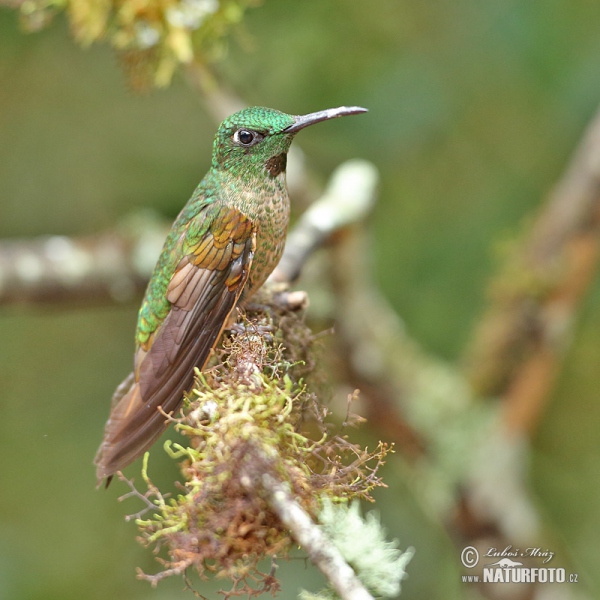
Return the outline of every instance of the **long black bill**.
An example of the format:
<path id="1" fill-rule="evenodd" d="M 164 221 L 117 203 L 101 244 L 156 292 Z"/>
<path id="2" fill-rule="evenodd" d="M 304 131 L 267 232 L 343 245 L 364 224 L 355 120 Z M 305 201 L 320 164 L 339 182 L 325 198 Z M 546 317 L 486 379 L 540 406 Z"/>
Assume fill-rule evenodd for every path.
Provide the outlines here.
<path id="1" fill-rule="evenodd" d="M 323 121 L 339 117 L 363 113 L 367 112 L 367 109 L 360 107 L 339 107 L 324 110 L 304 115 L 294 117 L 295 121 L 293 124 L 284 130 L 287 133 L 293 133 L 313 124 Z"/>

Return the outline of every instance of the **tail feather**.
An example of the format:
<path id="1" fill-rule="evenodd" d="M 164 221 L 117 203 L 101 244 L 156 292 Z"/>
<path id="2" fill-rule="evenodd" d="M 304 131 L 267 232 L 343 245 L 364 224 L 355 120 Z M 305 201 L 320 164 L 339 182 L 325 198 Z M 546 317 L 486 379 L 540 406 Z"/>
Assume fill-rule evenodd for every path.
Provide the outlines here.
<path id="1" fill-rule="evenodd" d="M 136 444 L 133 437 L 123 436 L 123 430 L 127 423 L 128 417 L 142 408 L 143 402 L 141 396 L 139 383 L 129 382 L 127 378 L 117 389 L 113 398 L 113 404 L 110 416 L 106 424 L 104 437 L 95 457 L 94 463 L 97 467 L 98 486 L 100 486 L 103 479 L 111 476 L 139 456 L 146 449 Z M 124 387 L 128 382 L 130 387 Z M 159 429 L 158 436 L 163 431 Z"/>
<path id="2" fill-rule="evenodd" d="M 174 414 L 182 403 L 183 393 L 192 384 L 194 367 L 203 369 L 247 282 L 255 245 L 255 234 L 243 240 L 243 253 L 221 270 L 207 267 L 185 268 L 189 261 L 182 261 L 190 288 L 175 298 L 171 310 L 157 329 L 148 348 L 139 346 L 136 354 L 134 374 L 129 375 L 117 389 L 113 397 L 110 416 L 105 428 L 104 438 L 95 459 L 99 484 L 132 462 L 146 451 L 160 436 L 168 424 L 165 414 Z"/>
<path id="3" fill-rule="evenodd" d="M 167 427 L 168 422 L 163 413 L 174 414 L 182 403 L 184 390 L 190 387 L 193 380 L 193 367 L 203 368 L 210 356 L 211 351 L 222 330 L 234 302 L 230 305 L 221 307 L 221 311 L 211 313 L 195 323 L 195 327 L 205 327 L 198 337 L 192 336 L 192 341 L 186 345 L 178 358 L 161 377 L 155 377 L 158 370 L 154 365 L 162 364 L 162 350 L 160 344 L 156 344 L 144 358 L 140 373 L 139 381 L 135 381 L 132 374 L 115 391 L 110 416 L 105 427 L 104 438 L 94 461 L 97 467 L 98 486 L 106 478 L 127 466 L 146 451 L 160 436 Z M 185 320 L 192 320 L 193 314 L 189 312 Z"/>

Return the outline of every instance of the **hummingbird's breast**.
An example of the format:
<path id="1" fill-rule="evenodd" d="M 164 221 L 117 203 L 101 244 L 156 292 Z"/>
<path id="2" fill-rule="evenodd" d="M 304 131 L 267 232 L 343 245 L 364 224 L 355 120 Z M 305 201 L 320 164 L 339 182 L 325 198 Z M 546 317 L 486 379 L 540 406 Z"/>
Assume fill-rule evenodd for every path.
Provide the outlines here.
<path id="1" fill-rule="evenodd" d="M 285 182 L 285 170 L 275 176 L 260 180 L 244 190 L 238 208 L 243 212 L 256 224 L 257 230 L 256 248 L 244 297 L 248 298 L 261 287 L 279 262 L 284 250 L 290 214 L 290 203 Z"/>
<path id="2" fill-rule="evenodd" d="M 290 204 L 283 174 L 278 177 L 282 179 L 282 185 L 267 189 L 260 194 L 257 213 L 257 240 L 255 253 L 249 277 L 247 297 L 251 295 L 261 287 L 280 261 L 284 249 L 289 221 L 290 213 Z"/>

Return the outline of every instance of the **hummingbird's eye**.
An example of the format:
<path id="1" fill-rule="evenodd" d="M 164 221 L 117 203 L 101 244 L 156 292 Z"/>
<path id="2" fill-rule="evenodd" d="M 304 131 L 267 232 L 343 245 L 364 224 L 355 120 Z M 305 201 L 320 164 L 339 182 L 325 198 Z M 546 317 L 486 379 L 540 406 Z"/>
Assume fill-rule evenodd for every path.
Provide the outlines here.
<path id="1" fill-rule="evenodd" d="M 252 146 L 259 142 L 263 139 L 263 135 L 257 132 L 249 130 L 243 129 L 239 129 L 234 133 L 233 138 L 234 143 L 238 144 L 242 146 Z"/>

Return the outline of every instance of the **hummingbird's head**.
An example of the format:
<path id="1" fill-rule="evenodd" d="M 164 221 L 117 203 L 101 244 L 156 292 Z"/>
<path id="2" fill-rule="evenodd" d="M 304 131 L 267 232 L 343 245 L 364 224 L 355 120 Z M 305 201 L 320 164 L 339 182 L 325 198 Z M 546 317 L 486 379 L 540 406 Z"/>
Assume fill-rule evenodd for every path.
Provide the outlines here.
<path id="1" fill-rule="evenodd" d="M 213 168 L 226 170 L 238 175 L 253 174 L 275 177 L 285 171 L 287 154 L 294 136 L 300 129 L 315 123 L 337 117 L 365 112 L 366 109 L 358 107 L 340 107 L 300 116 L 289 115 L 276 110 L 262 107 L 252 107 L 240 111 L 230 116 L 221 123 L 215 138 L 213 150 Z"/>

